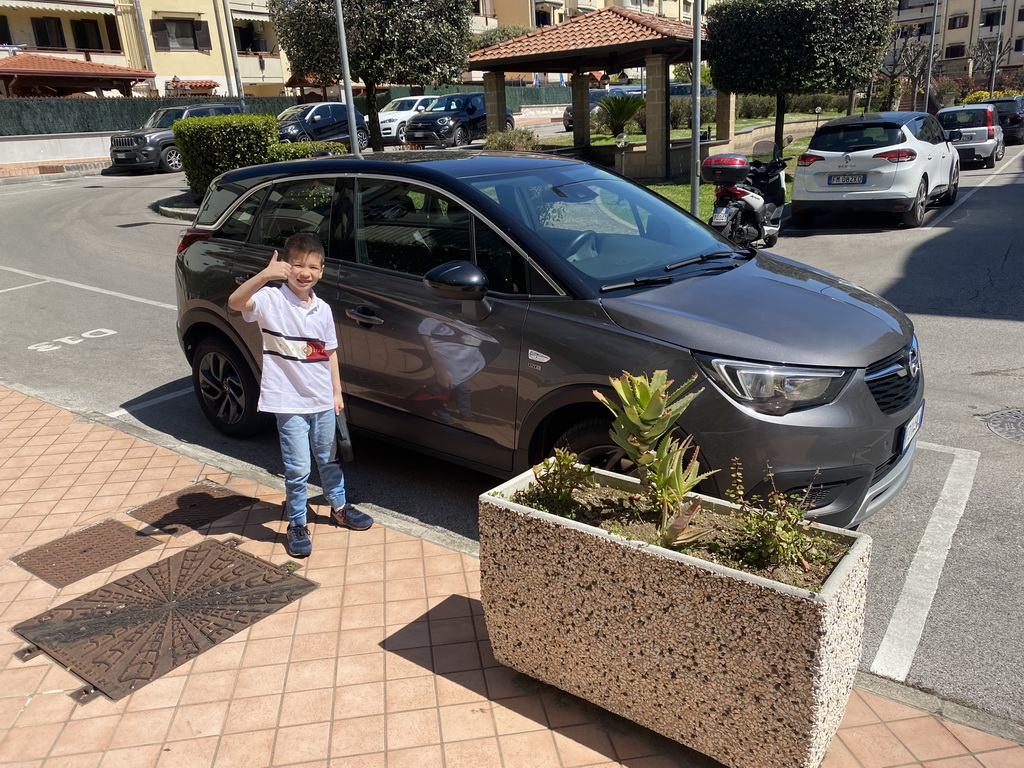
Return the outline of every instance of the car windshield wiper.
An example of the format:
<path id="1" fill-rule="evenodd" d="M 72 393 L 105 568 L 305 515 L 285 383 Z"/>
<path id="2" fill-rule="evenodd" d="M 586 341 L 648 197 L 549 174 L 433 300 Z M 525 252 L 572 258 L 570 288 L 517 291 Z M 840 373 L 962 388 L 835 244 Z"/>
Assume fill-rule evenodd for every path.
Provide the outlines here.
<path id="1" fill-rule="evenodd" d="M 600 291 L 603 292 L 625 288 L 658 284 L 670 283 L 674 279 L 670 276 L 649 276 L 637 278 L 627 282 L 612 284 L 601 286 Z"/>
<path id="2" fill-rule="evenodd" d="M 675 270 L 684 266 L 701 263 L 724 258 L 732 258 L 738 256 L 744 256 L 748 259 L 753 258 L 756 254 L 755 250 L 749 247 L 743 251 L 717 251 L 705 254 L 668 264 L 663 268 L 666 272 Z"/>

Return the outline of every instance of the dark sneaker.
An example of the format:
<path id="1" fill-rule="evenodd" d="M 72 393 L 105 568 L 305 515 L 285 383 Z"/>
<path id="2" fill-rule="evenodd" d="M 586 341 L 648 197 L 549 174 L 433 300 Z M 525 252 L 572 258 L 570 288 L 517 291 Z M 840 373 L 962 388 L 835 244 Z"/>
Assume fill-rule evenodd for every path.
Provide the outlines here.
<path id="1" fill-rule="evenodd" d="M 286 550 L 290 556 L 297 557 L 305 557 L 311 554 L 312 546 L 308 528 L 304 525 L 298 526 L 292 525 L 288 527 L 286 543 Z"/>
<path id="2" fill-rule="evenodd" d="M 366 530 L 373 526 L 374 521 L 372 517 L 360 511 L 350 504 L 346 504 L 342 509 L 332 509 L 332 516 L 338 525 L 358 531 Z"/>

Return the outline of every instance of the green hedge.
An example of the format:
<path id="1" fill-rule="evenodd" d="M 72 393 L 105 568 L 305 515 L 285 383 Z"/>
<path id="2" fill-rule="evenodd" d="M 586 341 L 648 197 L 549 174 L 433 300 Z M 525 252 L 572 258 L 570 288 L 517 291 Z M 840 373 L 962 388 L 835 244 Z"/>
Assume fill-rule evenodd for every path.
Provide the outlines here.
<path id="1" fill-rule="evenodd" d="M 268 162 L 270 146 L 277 143 L 278 133 L 276 119 L 270 115 L 255 115 L 247 114 L 185 119 L 176 121 L 172 127 L 175 137 L 175 142 L 181 153 L 187 181 L 192 192 L 203 195 L 212 179 L 229 170 Z"/>
<path id="2" fill-rule="evenodd" d="M 509 151 L 540 151 L 542 147 L 535 132 L 527 128 L 518 128 L 511 131 L 503 131 L 488 134 L 485 139 L 484 148 L 488 150 Z"/>
<path id="3" fill-rule="evenodd" d="M 338 155 L 350 153 L 347 144 L 339 142 L 297 142 L 295 143 L 276 143 L 269 147 L 267 162 L 277 162 L 310 157 L 319 151 L 325 151 Z"/>

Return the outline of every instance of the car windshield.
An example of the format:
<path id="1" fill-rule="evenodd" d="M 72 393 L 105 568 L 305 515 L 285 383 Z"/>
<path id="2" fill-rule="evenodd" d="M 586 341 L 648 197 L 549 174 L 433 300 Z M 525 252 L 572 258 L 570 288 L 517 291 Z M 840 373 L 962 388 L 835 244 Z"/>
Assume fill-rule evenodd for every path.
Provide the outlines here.
<path id="1" fill-rule="evenodd" d="M 387 104 L 380 112 L 406 112 L 414 110 L 418 99 L 412 98 L 395 99 Z"/>
<path id="2" fill-rule="evenodd" d="M 570 265 L 596 289 L 625 282 L 631 287 L 633 279 L 649 283 L 648 277 L 663 282 L 700 273 L 707 265 L 669 272 L 666 267 L 709 254 L 721 254 L 724 258 L 741 251 L 706 226 L 650 191 L 591 166 L 578 165 L 467 179 L 468 183 L 490 197 L 545 243 L 557 257 Z"/>
<path id="3" fill-rule="evenodd" d="M 143 129 L 160 128 L 170 128 L 174 121 L 182 118 L 185 112 L 185 108 L 166 108 L 153 113 L 142 126 Z"/>
<path id="4" fill-rule="evenodd" d="M 825 125 L 818 129 L 810 141 L 809 149 L 813 150 L 839 152 L 848 152 L 877 149 L 903 143 L 906 139 L 898 124 L 892 123 L 847 123 L 831 126 Z"/>
<path id="5" fill-rule="evenodd" d="M 277 119 L 281 121 L 292 121 L 297 120 L 305 116 L 311 109 L 311 105 L 296 105 L 285 110 L 278 115 Z"/>
<path id="6" fill-rule="evenodd" d="M 459 94 L 438 98 L 426 111 L 433 112 L 458 111 L 463 109 L 469 102 L 470 95 L 466 94 Z"/>
<path id="7" fill-rule="evenodd" d="M 940 112 L 937 116 L 943 128 L 949 130 L 967 128 L 986 127 L 988 124 L 988 110 L 984 109 L 972 109 L 968 110 L 958 110 L 947 112 Z"/>

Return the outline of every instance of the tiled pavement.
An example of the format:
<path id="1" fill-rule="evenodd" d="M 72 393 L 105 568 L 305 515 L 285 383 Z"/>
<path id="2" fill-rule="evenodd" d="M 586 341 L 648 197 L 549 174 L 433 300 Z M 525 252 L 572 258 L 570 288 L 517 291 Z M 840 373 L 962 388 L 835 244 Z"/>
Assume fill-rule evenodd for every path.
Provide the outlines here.
<path id="1" fill-rule="evenodd" d="M 716 764 L 647 731 L 498 665 L 491 656 L 478 601 L 477 559 L 382 524 L 358 534 L 332 526 L 322 506 L 313 526 L 314 551 L 298 571 L 321 587 L 118 702 L 100 698 L 79 707 L 67 694 L 83 683 L 43 655 L 22 663 L 10 654 L 25 644 L 9 631 L 12 625 L 207 538 L 242 537 L 242 549 L 277 564 L 289 561 L 282 544 L 281 492 L 0 386 L 0 711 L 0 766 L 63 768 L 247 768 L 299 766 L 306 768 L 550 768 L 625 766 L 632 768 L 713 768 Z M 143 527 L 125 512 L 204 478 L 262 500 L 202 530 L 171 540 L 61 590 L 50 586 L 11 561 L 12 556 L 104 519 Z M 828 768 L 1022 768 L 1024 747 L 858 688 L 824 765 Z"/>

